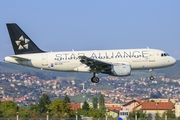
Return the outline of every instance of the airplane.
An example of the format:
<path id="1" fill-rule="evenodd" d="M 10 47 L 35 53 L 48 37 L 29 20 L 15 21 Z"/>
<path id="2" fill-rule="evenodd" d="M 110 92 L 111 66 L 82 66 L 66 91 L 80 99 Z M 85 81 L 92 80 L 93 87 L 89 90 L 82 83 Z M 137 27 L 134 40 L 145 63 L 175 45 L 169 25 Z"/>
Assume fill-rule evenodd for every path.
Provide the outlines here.
<path id="1" fill-rule="evenodd" d="M 154 76 L 152 74 L 152 70 L 155 69 L 167 67 L 174 65 L 176 63 L 176 59 L 170 56 L 165 52 L 161 50 L 157 49 L 144 48 L 140 49 L 127 49 L 105 50 L 95 50 L 81 51 L 77 51 L 71 50 L 73 51 L 55 52 L 47 52 L 40 49 L 24 32 L 16 23 L 6 23 L 15 55 L 8 56 L 4 58 L 4 61 L 16 64 L 37 68 L 54 71 L 69 72 L 86 72 L 93 73 L 93 77 L 91 79 L 91 83 L 98 83 L 99 81 L 98 74 L 101 73 L 119 77 L 131 75 L 131 70 L 148 70 L 150 74 L 150 80 L 154 80 Z"/>

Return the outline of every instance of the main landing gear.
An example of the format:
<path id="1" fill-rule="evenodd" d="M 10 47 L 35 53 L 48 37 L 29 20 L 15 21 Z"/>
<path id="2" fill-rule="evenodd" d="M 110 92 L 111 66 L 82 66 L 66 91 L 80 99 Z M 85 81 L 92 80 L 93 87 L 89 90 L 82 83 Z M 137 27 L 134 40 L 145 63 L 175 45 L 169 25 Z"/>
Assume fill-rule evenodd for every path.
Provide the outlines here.
<path id="1" fill-rule="evenodd" d="M 99 82 L 99 78 L 98 77 L 97 78 L 98 74 L 94 72 L 93 75 L 92 79 L 91 77 L 91 82 L 94 83 L 98 83 Z"/>
<path id="2" fill-rule="evenodd" d="M 154 80 L 154 76 L 152 74 L 152 69 L 147 70 L 149 71 L 150 75 L 151 75 L 149 79 L 152 80 Z"/>

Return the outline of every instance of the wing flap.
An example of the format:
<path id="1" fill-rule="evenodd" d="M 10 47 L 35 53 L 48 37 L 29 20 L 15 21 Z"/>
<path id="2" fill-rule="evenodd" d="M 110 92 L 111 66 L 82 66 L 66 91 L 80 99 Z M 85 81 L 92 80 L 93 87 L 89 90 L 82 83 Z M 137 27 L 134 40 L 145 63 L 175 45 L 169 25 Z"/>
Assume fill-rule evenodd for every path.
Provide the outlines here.
<path id="1" fill-rule="evenodd" d="M 79 56 L 81 63 L 85 64 L 91 68 L 91 70 L 95 70 L 98 71 L 96 70 L 102 71 L 110 67 L 112 64 L 107 62 L 95 59 L 85 56 Z"/>

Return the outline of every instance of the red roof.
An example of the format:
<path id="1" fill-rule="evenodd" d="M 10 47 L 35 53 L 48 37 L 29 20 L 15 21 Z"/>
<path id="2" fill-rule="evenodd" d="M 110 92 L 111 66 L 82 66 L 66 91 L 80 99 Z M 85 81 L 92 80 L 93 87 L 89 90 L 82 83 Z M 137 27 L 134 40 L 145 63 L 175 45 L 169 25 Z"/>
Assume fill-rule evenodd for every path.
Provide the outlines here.
<path id="1" fill-rule="evenodd" d="M 76 111 L 80 108 L 81 108 L 81 104 L 77 103 L 69 103 L 70 107 L 71 110 Z"/>
<path id="2" fill-rule="evenodd" d="M 108 110 L 112 111 L 115 110 L 122 110 L 122 108 L 121 107 L 117 107 L 111 106 L 113 107 L 108 107 Z"/>
<path id="3" fill-rule="evenodd" d="M 138 102 L 140 105 L 142 102 L 142 100 L 138 100 L 140 99 L 136 100 L 132 100 L 128 102 L 121 106 L 126 106 L 134 102 Z"/>
<path id="4" fill-rule="evenodd" d="M 174 107 L 172 102 L 145 102 L 141 103 L 142 105 L 142 110 L 172 110 Z"/>

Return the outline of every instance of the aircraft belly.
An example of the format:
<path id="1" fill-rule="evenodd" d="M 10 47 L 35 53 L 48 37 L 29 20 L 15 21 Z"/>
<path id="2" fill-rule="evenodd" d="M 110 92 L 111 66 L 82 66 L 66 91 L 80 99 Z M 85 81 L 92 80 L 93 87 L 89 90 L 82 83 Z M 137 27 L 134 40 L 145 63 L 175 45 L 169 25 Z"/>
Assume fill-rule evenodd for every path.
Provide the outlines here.
<path id="1" fill-rule="evenodd" d="M 33 58 L 35 57 L 31 57 L 31 59 L 32 60 L 28 61 L 28 66 L 30 66 L 38 68 L 42 68 L 42 65 L 41 58 L 37 57 Z"/>
<path id="2" fill-rule="evenodd" d="M 49 62 L 49 66 L 48 64 L 50 70 L 60 71 L 75 72 L 75 70 L 74 70 L 78 65 L 79 64 L 69 61 L 57 61 L 59 62 L 55 61 L 50 63 Z"/>
<path id="3" fill-rule="evenodd" d="M 78 64 L 68 64 L 67 69 L 69 71 L 75 71 L 77 70 L 73 70 L 78 67 Z"/>

